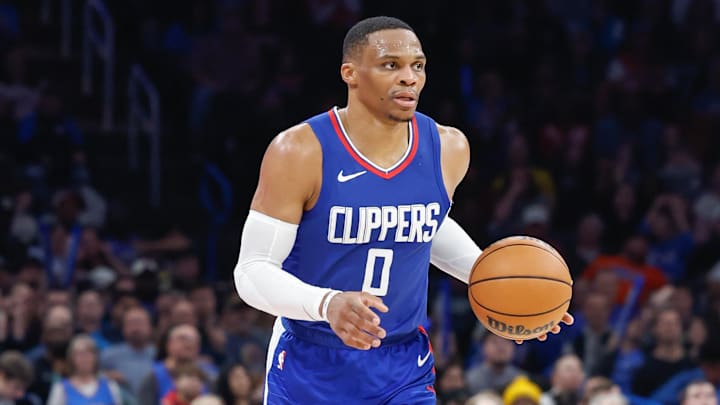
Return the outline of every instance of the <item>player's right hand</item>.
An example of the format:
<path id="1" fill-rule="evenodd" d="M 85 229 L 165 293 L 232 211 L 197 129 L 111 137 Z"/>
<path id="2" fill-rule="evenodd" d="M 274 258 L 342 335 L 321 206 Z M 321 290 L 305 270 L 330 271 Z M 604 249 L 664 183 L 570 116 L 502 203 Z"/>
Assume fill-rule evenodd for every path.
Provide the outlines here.
<path id="1" fill-rule="evenodd" d="M 327 310 L 327 319 L 332 329 L 343 342 L 348 346 L 362 350 L 379 347 L 382 339 L 386 336 L 386 331 L 379 326 L 380 322 L 379 316 L 369 308 L 373 307 L 383 313 L 389 311 L 382 299 L 365 292 L 343 292 L 332 297 Z"/>

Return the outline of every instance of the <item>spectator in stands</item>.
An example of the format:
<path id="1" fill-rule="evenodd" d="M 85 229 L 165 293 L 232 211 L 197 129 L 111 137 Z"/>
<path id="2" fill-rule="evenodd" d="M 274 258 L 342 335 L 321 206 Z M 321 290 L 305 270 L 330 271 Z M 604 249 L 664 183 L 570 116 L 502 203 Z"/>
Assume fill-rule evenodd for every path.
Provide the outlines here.
<path id="1" fill-rule="evenodd" d="M 125 311 L 123 316 L 122 327 L 124 341 L 111 346 L 101 353 L 100 363 L 103 371 L 116 381 L 126 386 L 131 393 L 138 393 L 143 379 L 152 371 L 156 350 L 152 342 L 153 332 L 150 314 L 145 309 L 139 306 L 135 306 Z"/>
<path id="2" fill-rule="evenodd" d="M 637 200 L 637 195 L 634 186 L 628 183 L 622 183 L 615 188 L 614 193 L 604 209 L 603 218 L 604 216 L 607 226 L 604 235 L 604 245 L 607 250 L 605 253 L 615 254 L 619 252 L 623 249 L 623 243 L 636 233 L 639 224 Z"/>
<path id="3" fill-rule="evenodd" d="M 609 322 L 612 309 L 612 303 L 605 294 L 593 292 L 585 297 L 581 315 L 580 317 L 584 326 L 581 333 L 569 344 L 568 350 L 575 354 L 581 359 L 584 366 L 584 372 L 589 375 L 594 375 L 601 363 L 603 355 L 609 351 L 608 348 L 612 335 Z"/>
<path id="4" fill-rule="evenodd" d="M 2 343 L 2 349 L 13 349 L 21 351 L 26 351 L 32 348 L 39 343 L 38 339 L 40 330 L 38 317 L 37 292 L 28 285 L 24 283 L 18 283 L 13 286 L 8 297 L 4 304 L 4 311 L 6 311 L 7 320 Z"/>
<path id="5" fill-rule="evenodd" d="M 15 405 L 40 405 L 41 401 L 36 395 L 25 392 L 33 380 L 33 370 L 32 366 L 19 351 L 8 350 L 0 354 L 0 404 Z"/>
<path id="6" fill-rule="evenodd" d="M 691 382 L 684 388 L 680 397 L 680 405 L 718 405 L 718 397 L 715 388 L 712 383 L 705 380 L 697 380 Z"/>
<path id="7" fill-rule="evenodd" d="M 217 389 L 217 393 L 227 405 L 250 405 L 250 399 L 253 387 L 253 383 L 247 369 L 240 363 L 236 363 L 227 368 L 218 376 Z"/>
<path id="8" fill-rule="evenodd" d="M 248 305 L 233 293 L 231 297 L 226 300 L 221 317 L 221 324 L 226 336 L 226 345 L 223 351 L 226 356 L 226 363 L 231 364 L 242 362 L 243 352 L 245 346 L 252 344 L 259 344 L 264 346 L 269 340 L 269 338 L 265 338 L 262 329 L 257 325 L 260 315 L 258 311 Z"/>
<path id="9" fill-rule="evenodd" d="M 165 335 L 165 339 L 160 340 L 158 355 L 159 360 L 154 364 L 152 372 L 143 379 L 138 395 L 139 405 L 156 405 L 169 392 L 175 387 L 171 376 L 172 371 L 179 365 L 187 363 L 198 363 L 211 381 L 218 373 L 213 365 L 199 360 L 200 346 L 200 334 L 194 326 L 186 324 L 172 326 Z"/>
<path id="10" fill-rule="evenodd" d="M 625 241 L 622 252 L 618 255 L 602 255 L 596 258 L 584 271 L 582 277 L 591 280 L 600 272 L 614 272 L 620 280 L 618 295 L 616 299 L 616 304 L 626 304 L 627 296 L 631 289 L 638 285 L 642 286 L 638 300 L 639 303 L 643 303 L 651 293 L 666 284 L 667 280 L 661 270 L 647 263 L 648 245 L 647 239 L 640 235 L 634 235 Z M 634 284 L 640 282 L 641 284 Z"/>
<path id="11" fill-rule="evenodd" d="M 539 405 L 542 392 L 539 386 L 524 376 L 518 376 L 503 390 L 503 401 L 504 405 Z"/>
<path id="12" fill-rule="evenodd" d="M 585 377 L 581 360 L 575 354 L 566 354 L 559 358 L 554 365 L 551 377 L 551 386 L 550 390 L 542 394 L 540 401 L 540 405 L 576 405 L 580 398 L 580 389 L 584 383 Z"/>
<path id="13" fill-rule="evenodd" d="M 207 390 L 206 378 L 202 370 L 195 363 L 184 363 L 178 365 L 172 372 L 172 376 L 174 388 L 167 393 L 161 400 L 161 405 L 189 405 L 193 400 L 201 395 L 203 391 Z"/>
<path id="14" fill-rule="evenodd" d="M 43 401 L 47 400 L 51 384 L 65 376 L 68 368 L 67 357 L 67 351 L 73 335 L 73 316 L 70 308 L 66 306 L 54 306 L 49 308 L 43 321 L 41 339 L 42 344 L 30 351 L 27 355 L 35 371 L 35 379 L 29 390 L 38 395 Z"/>
<path id="15" fill-rule="evenodd" d="M 464 369 L 462 365 L 459 361 L 451 360 L 444 368 L 440 370 L 435 386 L 437 391 L 437 398 L 439 403 L 448 404 L 453 404 L 462 405 L 469 397 L 464 374 Z"/>
<path id="16" fill-rule="evenodd" d="M 99 352 L 94 339 L 87 335 L 77 335 L 71 342 L 67 353 L 68 361 L 68 376 L 60 381 L 53 383 L 46 405 L 123 405 L 123 399 L 120 387 L 113 381 L 99 375 Z"/>
<path id="17" fill-rule="evenodd" d="M 105 306 L 103 302 L 102 298 L 98 292 L 94 290 L 86 290 L 78 295 L 75 308 L 77 328 L 80 333 L 86 334 L 93 338 L 99 351 L 103 350 L 109 346 L 109 343 L 102 333 L 102 320 L 104 316 L 104 310 Z"/>
<path id="18" fill-rule="evenodd" d="M 607 347 L 608 351 L 604 355 L 600 364 L 596 371 L 598 375 L 609 377 L 619 387 L 622 392 L 627 393 L 631 392 L 631 384 L 637 371 L 644 363 L 643 332 L 642 323 L 639 318 L 631 319 L 627 325 L 621 336 L 614 336 Z"/>
<path id="19" fill-rule="evenodd" d="M 467 400 L 465 405 L 503 405 L 502 398 L 496 392 L 491 390 L 487 390 L 474 395 Z"/>
<path id="20" fill-rule="evenodd" d="M 677 372 L 670 380 L 666 382 L 652 394 L 652 398 L 664 404 L 676 402 L 685 388 L 694 382 L 699 381 L 707 381 L 714 387 L 715 391 L 716 397 L 720 398 L 720 342 L 714 335 L 704 343 L 700 350 L 699 357 L 699 367 L 688 370 Z"/>
<path id="21" fill-rule="evenodd" d="M 515 351 L 514 343 L 506 339 L 500 337 L 486 330 L 483 340 L 482 348 L 483 352 L 483 361 L 479 364 L 469 369 L 465 375 L 467 388 L 470 394 L 475 394 L 489 389 L 497 392 L 501 392 L 517 377 L 524 373 L 512 364 Z"/>
<path id="22" fill-rule="evenodd" d="M 636 372 L 632 384 L 632 392 L 641 396 L 649 396 L 677 373 L 694 367 L 684 347 L 682 321 L 678 312 L 673 308 L 664 308 L 657 313 L 653 327 L 654 347 L 645 357 L 644 363 Z"/>
<path id="23" fill-rule="evenodd" d="M 649 249 L 647 261 L 650 265 L 660 268 L 664 273 L 667 279 L 673 282 L 677 282 L 685 277 L 685 265 L 694 246 L 694 242 L 687 213 L 686 201 L 678 195 L 661 195 L 656 198 L 647 214 L 642 226 L 645 234 L 651 238 L 652 242 Z"/>
<path id="24" fill-rule="evenodd" d="M 573 243 L 569 245 L 564 253 L 565 259 L 574 279 L 579 277 L 585 268 L 603 252 L 603 248 L 602 244 L 603 236 L 604 224 L 601 217 L 595 213 L 591 213 L 582 217 L 578 224 Z"/>

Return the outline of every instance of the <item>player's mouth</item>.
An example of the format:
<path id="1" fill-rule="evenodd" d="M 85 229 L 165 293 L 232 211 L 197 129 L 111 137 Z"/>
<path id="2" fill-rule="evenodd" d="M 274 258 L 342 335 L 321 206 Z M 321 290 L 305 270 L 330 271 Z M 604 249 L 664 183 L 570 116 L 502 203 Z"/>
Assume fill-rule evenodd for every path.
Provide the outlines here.
<path id="1" fill-rule="evenodd" d="M 415 107 L 417 103 L 417 94 L 413 92 L 409 91 L 401 91 L 399 92 L 393 93 L 392 97 L 393 101 L 401 107 L 409 109 Z"/>

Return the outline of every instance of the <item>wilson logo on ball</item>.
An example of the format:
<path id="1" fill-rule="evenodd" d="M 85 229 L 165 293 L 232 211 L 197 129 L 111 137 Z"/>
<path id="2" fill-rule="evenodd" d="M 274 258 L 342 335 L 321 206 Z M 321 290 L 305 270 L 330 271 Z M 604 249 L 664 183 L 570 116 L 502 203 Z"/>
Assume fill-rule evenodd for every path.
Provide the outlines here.
<path id="1" fill-rule="evenodd" d="M 555 325 L 554 320 L 544 325 L 531 329 L 528 328 L 521 324 L 517 325 L 509 325 L 504 322 L 495 319 L 487 315 L 487 325 L 492 329 L 496 330 L 497 332 L 504 333 L 511 335 L 522 336 L 528 336 L 532 334 L 536 334 L 549 332 Z"/>

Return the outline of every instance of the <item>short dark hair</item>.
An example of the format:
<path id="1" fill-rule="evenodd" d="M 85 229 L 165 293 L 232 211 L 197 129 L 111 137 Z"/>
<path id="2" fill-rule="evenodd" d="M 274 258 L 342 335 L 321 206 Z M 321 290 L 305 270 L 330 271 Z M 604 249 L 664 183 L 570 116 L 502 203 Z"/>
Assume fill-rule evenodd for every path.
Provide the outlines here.
<path id="1" fill-rule="evenodd" d="M 361 20 L 348 30 L 343 42 L 343 61 L 345 61 L 356 53 L 361 46 L 367 45 L 368 35 L 378 31 L 397 29 L 404 29 L 414 32 L 411 26 L 402 20 L 393 17 L 383 16 L 378 16 Z"/>
<path id="2" fill-rule="evenodd" d="M 19 381 L 24 385 L 30 385 L 34 379 L 34 371 L 32 366 L 30 363 L 20 352 L 11 350 L 10 351 L 6 351 L 0 355 L 0 372 L 6 380 L 15 380 Z"/>

